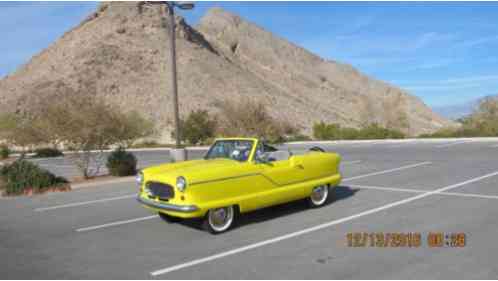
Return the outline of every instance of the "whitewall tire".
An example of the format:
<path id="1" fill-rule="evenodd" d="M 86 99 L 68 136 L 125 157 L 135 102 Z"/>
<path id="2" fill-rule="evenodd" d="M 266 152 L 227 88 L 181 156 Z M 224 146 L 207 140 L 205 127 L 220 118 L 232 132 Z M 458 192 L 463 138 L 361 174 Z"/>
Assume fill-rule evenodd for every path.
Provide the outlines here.
<path id="1" fill-rule="evenodd" d="M 220 208 L 210 209 L 207 213 L 203 223 L 203 227 L 208 231 L 213 234 L 217 234 L 222 233 L 230 229 L 231 226 L 233 225 L 236 218 L 236 210 L 233 205 L 232 206 L 224 207 Z"/>

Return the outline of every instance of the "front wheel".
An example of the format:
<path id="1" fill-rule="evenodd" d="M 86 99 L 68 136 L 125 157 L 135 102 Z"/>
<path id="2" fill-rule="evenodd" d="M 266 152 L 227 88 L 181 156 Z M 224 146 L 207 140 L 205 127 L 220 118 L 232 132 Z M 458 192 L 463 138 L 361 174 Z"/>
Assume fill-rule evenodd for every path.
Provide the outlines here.
<path id="1" fill-rule="evenodd" d="M 329 189 L 328 185 L 321 185 L 313 188 L 312 192 L 308 200 L 309 205 L 313 208 L 320 207 L 326 204 L 327 201 L 329 196 Z"/>
<path id="2" fill-rule="evenodd" d="M 234 206 L 224 207 L 220 208 L 210 209 L 206 215 L 203 224 L 204 229 L 213 234 L 218 234 L 227 231 L 233 224 L 236 216 Z"/>

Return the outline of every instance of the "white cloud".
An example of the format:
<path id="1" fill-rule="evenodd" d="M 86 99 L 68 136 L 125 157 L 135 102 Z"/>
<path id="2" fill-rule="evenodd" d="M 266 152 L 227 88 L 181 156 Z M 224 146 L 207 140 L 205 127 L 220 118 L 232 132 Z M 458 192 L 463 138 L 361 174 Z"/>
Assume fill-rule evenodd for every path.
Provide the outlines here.
<path id="1" fill-rule="evenodd" d="M 498 40 L 498 36 L 496 35 L 493 36 L 483 37 L 469 40 L 462 42 L 456 45 L 457 49 L 458 47 L 463 48 L 470 48 L 481 45 L 487 44 L 493 42 L 497 42 Z"/>
<path id="2" fill-rule="evenodd" d="M 478 76 L 464 77 L 454 78 L 443 80 L 442 79 L 441 83 L 446 84 L 450 84 L 466 82 L 479 82 L 494 81 L 498 81 L 498 75 L 480 75 L 482 76 Z"/>
<path id="3" fill-rule="evenodd" d="M 479 88 L 485 86 L 493 86 L 495 83 L 498 90 L 498 75 L 481 75 L 479 76 L 461 77 L 455 78 L 451 78 L 435 81 L 430 81 L 411 83 L 404 81 L 396 81 L 397 84 L 406 89 L 413 91 L 445 91 L 462 89 L 475 88 Z"/>

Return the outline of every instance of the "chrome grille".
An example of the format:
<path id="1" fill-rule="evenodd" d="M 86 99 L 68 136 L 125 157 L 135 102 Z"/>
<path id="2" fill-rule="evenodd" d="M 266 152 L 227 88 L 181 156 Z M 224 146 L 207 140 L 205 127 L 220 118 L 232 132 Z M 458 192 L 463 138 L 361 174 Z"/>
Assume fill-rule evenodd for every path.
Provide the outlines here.
<path id="1" fill-rule="evenodd" d="M 162 183 L 156 182 L 147 182 L 146 187 L 150 192 L 150 193 L 153 197 L 157 197 L 160 199 L 169 199 L 174 197 L 174 188 L 170 185 Z"/>

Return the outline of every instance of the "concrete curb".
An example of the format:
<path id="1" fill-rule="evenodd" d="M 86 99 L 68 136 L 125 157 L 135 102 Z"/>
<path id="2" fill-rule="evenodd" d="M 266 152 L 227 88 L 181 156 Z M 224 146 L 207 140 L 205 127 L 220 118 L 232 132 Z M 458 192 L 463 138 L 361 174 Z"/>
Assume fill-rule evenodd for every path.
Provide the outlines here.
<path id="1" fill-rule="evenodd" d="M 129 182 L 132 183 L 136 180 L 134 176 L 129 176 L 131 177 L 126 177 L 114 179 L 90 182 L 85 182 L 73 184 L 71 184 L 71 189 L 74 190 L 83 188 L 92 187 L 109 184 L 120 183 L 125 183 Z"/>
<path id="2" fill-rule="evenodd" d="M 283 144 L 347 144 L 368 143 L 407 143 L 411 142 L 418 143 L 435 143 L 453 141 L 458 141 L 481 142 L 498 142 L 498 137 L 490 137 L 488 138 L 439 138 L 417 139 L 386 139 L 364 140 L 346 140 L 324 141 L 307 141 L 289 142 Z"/>

